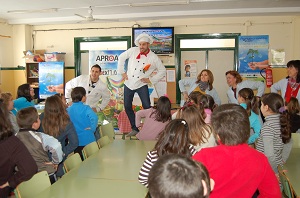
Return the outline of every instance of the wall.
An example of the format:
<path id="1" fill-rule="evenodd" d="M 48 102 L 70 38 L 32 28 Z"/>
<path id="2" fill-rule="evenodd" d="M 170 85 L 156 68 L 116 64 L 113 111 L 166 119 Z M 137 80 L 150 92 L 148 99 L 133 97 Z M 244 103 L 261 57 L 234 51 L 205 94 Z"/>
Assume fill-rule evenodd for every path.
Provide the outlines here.
<path id="1" fill-rule="evenodd" d="M 270 36 L 270 49 L 274 49 L 283 48 L 286 53 L 286 61 L 293 59 L 300 59 L 300 16 L 270 16 L 266 17 L 260 16 L 250 16 L 248 17 L 233 17 L 203 18 L 177 19 L 150 21 L 144 21 L 109 23 L 102 23 L 61 25 L 29 26 L 14 27 L 0 23 L 0 33 L 11 35 L 13 31 L 21 30 L 26 35 L 21 35 L 15 32 L 13 36 L 19 38 L 5 39 L 0 39 L 0 56 L 5 59 L 1 61 L 3 67 L 16 67 L 17 61 L 13 55 L 17 51 L 16 56 L 20 57 L 20 51 L 14 43 L 15 50 L 13 50 L 13 45 L 12 40 L 24 39 L 21 44 L 27 49 L 32 45 L 31 30 L 35 31 L 35 41 L 34 43 L 35 49 L 45 49 L 49 52 L 57 51 L 66 52 L 66 66 L 74 66 L 74 37 L 81 37 L 119 36 L 131 36 L 131 31 L 132 25 L 136 23 L 146 28 L 151 22 L 158 22 L 162 26 L 175 26 L 175 34 L 195 34 L 218 33 L 240 33 L 243 35 L 262 35 L 266 34 Z M 282 69 L 278 69 L 274 69 L 274 76 L 279 79 L 286 76 L 286 72 L 282 72 Z M 225 77 L 215 79 L 223 79 L 225 84 Z M 175 60 L 167 61 L 173 63 Z M 174 60 L 174 55 L 170 57 Z M 277 70 L 281 71 L 277 74 Z M 71 76 L 73 76 L 71 71 Z"/>

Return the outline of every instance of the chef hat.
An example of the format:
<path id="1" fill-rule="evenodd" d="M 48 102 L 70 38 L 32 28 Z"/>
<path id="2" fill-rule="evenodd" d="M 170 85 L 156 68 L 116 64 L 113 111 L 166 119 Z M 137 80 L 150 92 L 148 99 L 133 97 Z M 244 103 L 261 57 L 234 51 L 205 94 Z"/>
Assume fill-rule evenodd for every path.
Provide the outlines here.
<path id="1" fill-rule="evenodd" d="M 152 44 L 153 42 L 153 38 L 149 35 L 145 33 L 143 33 L 139 35 L 138 36 L 135 40 L 135 42 L 134 42 L 136 46 L 139 46 L 139 43 L 142 42 L 149 42 L 147 43 Z"/>

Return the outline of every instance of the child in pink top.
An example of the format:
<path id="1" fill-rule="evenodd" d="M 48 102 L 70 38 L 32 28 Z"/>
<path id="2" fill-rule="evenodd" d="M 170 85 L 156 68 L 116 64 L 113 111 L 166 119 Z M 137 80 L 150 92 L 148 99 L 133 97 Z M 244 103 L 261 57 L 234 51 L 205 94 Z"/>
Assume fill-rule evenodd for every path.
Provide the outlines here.
<path id="1" fill-rule="evenodd" d="M 200 96 L 199 95 L 197 103 L 200 110 L 202 116 L 206 124 L 210 124 L 211 122 L 211 117 L 213 109 L 217 106 L 214 101 L 213 97 L 207 94 L 205 94 Z"/>
<path id="2" fill-rule="evenodd" d="M 141 110 L 136 113 L 136 126 L 140 129 L 139 133 L 135 136 L 140 140 L 156 140 L 158 135 L 165 127 L 171 119 L 171 103 L 168 97 L 163 96 L 158 99 L 157 106 L 154 107 L 149 109 Z M 145 119 L 143 124 L 142 125 L 141 121 L 143 117 Z"/>

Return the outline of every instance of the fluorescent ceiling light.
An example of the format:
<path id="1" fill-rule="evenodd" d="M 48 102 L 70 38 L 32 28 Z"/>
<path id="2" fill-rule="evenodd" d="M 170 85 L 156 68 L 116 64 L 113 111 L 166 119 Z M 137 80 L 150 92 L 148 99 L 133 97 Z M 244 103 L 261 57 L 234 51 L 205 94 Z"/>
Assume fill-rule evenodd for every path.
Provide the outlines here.
<path id="1" fill-rule="evenodd" d="M 189 0 L 185 0 L 187 1 L 177 1 L 161 2 L 154 2 L 138 3 L 134 3 L 128 5 L 131 7 L 142 7 L 157 6 L 163 6 L 178 5 L 185 5 L 189 4 Z"/>
<path id="2" fill-rule="evenodd" d="M 7 11 L 7 13 L 14 14 L 19 14 L 34 13 L 45 13 L 56 12 L 59 10 L 56 8 L 49 8 L 51 9 L 47 9 L 31 10 L 17 10 Z"/>

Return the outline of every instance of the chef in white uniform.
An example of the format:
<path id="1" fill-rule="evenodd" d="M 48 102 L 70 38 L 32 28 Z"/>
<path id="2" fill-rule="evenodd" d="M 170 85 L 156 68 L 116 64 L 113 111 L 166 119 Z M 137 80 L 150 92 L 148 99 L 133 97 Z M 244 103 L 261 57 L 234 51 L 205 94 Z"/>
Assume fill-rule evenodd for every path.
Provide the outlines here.
<path id="1" fill-rule="evenodd" d="M 78 87 L 84 87 L 86 91 L 87 95 L 86 94 L 87 98 L 85 104 L 89 105 L 95 112 L 99 112 L 103 110 L 106 107 L 110 100 L 110 93 L 108 89 L 106 84 L 101 81 L 99 77 L 101 74 L 101 67 L 97 64 L 92 66 L 90 71 L 90 75 L 81 75 L 73 79 L 66 83 L 65 90 L 65 96 L 67 100 L 68 103 L 71 102 L 71 92 L 73 88 Z M 100 104 L 99 102 L 102 97 L 102 101 Z"/>
<path id="2" fill-rule="evenodd" d="M 122 75 L 123 79 L 125 79 L 124 92 L 124 104 L 126 113 L 130 121 L 131 126 L 133 130 L 126 136 L 131 136 L 136 135 L 139 131 L 135 124 L 135 115 L 132 106 L 133 98 L 136 91 L 139 96 L 142 103 L 143 108 L 146 109 L 150 108 L 150 100 L 148 88 L 148 83 L 155 84 L 166 75 L 166 70 L 162 62 L 155 53 L 152 52 L 149 47 L 153 42 L 153 38 L 147 34 L 143 33 L 136 38 L 135 43 L 137 47 L 133 47 L 124 52 L 119 56 L 118 67 L 118 73 Z M 126 59 L 128 59 L 128 64 L 127 71 L 125 71 L 124 67 Z M 155 75 L 151 77 L 150 76 L 153 71 L 158 71 Z"/>

